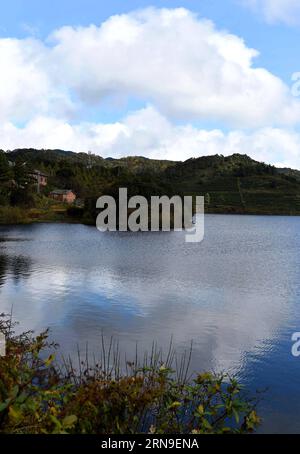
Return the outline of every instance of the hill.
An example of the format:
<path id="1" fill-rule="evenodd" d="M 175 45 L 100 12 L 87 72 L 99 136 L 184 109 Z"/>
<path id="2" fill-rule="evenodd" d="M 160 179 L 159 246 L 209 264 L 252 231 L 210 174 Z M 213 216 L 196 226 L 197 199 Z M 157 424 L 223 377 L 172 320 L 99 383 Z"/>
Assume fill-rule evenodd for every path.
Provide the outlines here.
<path id="1" fill-rule="evenodd" d="M 228 157 L 218 156 L 203 157 L 196 159 L 191 159 L 183 163 L 178 163 L 166 170 L 166 174 L 170 176 L 174 186 L 186 194 L 200 194 L 207 195 L 207 202 L 206 211 L 223 213 L 292 214 L 300 214 L 300 172 L 289 169 L 279 169 L 273 166 L 258 162 L 245 155 L 236 154 Z"/>
<path id="2" fill-rule="evenodd" d="M 300 172 L 292 169 L 281 169 L 253 160 L 248 155 L 237 154 L 227 157 L 216 155 L 190 159 L 184 162 L 178 162 L 162 160 L 153 160 L 142 157 L 129 157 L 118 159 L 109 158 L 105 159 L 96 155 L 60 150 L 47 150 L 19 149 L 8 152 L 1 152 L 2 162 L 10 160 L 14 169 L 25 165 L 27 169 L 38 169 L 48 174 L 48 185 L 44 191 L 44 195 L 54 188 L 73 189 L 79 197 L 85 200 L 90 209 L 101 194 L 117 194 L 118 187 L 127 187 L 130 195 L 140 194 L 149 197 L 153 195 L 205 195 L 206 211 L 213 213 L 236 213 L 300 215 Z M 0 164 L 0 189 L 2 193 L 2 205 L 5 198 L 5 178 L 1 177 L 1 162 Z M 6 165 L 2 164 L 2 173 Z"/>

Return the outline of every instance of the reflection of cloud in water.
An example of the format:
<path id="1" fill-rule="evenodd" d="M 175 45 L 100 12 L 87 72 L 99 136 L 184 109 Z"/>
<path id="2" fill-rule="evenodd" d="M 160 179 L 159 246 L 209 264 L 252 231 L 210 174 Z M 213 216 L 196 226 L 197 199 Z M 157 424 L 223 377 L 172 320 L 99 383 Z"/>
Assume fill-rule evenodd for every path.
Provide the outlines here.
<path id="1" fill-rule="evenodd" d="M 259 295 L 256 288 L 254 296 L 236 288 L 221 289 L 213 287 L 203 280 L 203 286 L 198 284 L 198 291 L 192 287 L 185 287 L 173 280 L 168 280 L 167 284 L 164 276 L 158 274 L 142 279 L 134 274 L 118 270 L 81 273 L 79 280 L 77 273 L 63 268 L 33 275 L 26 283 L 25 294 L 14 295 L 17 303 L 21 304 L 16 309 L 24 321 L 24 314 L 28 315 L 28 328 L 35 328 L 51 326 L 64 348 L 72 349 L 77 342 L 82 345 L 89 341 L 91 349 L 97 345 L 102 327 L 107 336 L 113 335 L 120 338 L 123 349 L 131 349 L 136 340 L 142 346 L 148 347 L 154 339 L 162 346 L 167 345 L 173 334 L 176 346 L 187 347 L 192 338 L 195 344 L 194 360 L 200 363 L 197 367 L 235 369 L 240 368 L 245 353 L 254 349 L 266 339 L 271 339 L 280 325 L 283 316 L 282 307 L 283 301 L 280 296 L 271 299 L 268 293 Z"/>
<path id="2" fill-rule="evenodd" d="M 10 257 L 28 256 L 31 263 L 31 274 L 22 272 L 22 266 L 15 266 L 15 274 L 21 275 L 22 281 L 18 287 L 8 278 L 2 287 L 1 306 L 9 309 L 13 302 L 15 315 L 22 323 L 22 327 L 40 329 L 49 326 L 65 350 L 71 350 L 77 342 L 83 345 L 89 340 L 91 350 L 96 346 L 102 329 L 107 336 L 114 335 L 120 338 L 123 350 L 132 349 L 135 342 L 148 347 L 154 339 L 161 346 L 167 345 L 172 335 L 179 349 L 187 347 L 192 338 L 195 344 L 194 358 L 196 367 L 232 368 L 236 370 L 242 366 L 248 352 L 258 355 L 264 353 L 263 345 L 270 344 L 289 315 L 298 280 L 299 256 L 298 223 L 291 218 L 220 217 L 208 216 L 206 222 L 206 235 L 204 243 L 188 245 L 184 242 L 184 233 L 114 234 L 99 234 L 96 230 L 82 226 L 49 225 L 26 228 L 26 236 L 34 241 L 8 245 L 7 250 Z M 16 229 L 11 235 L 18 237 L 23 229 Z"/>

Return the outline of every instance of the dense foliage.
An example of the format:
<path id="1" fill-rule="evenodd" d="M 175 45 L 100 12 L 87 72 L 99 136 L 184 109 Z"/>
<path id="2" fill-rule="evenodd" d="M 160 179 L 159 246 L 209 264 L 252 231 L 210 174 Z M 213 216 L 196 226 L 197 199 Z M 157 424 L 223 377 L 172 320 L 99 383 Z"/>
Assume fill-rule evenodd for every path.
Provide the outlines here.
<path id="1" fill-rule="evenodd" d="M 149 359 L 139 366 L 137 360 L 132 363 L 126 363 L 126 367 L 122 373 L 119 350 L 110 344 L 106 351 L 103 343 L 103 353 L 101 364 L 88 365 L 88 360 L 79 362 L 78 373 L 70 362 L 65 362 L 62 368 L 55 362 L 54 345 L 47 342 L 48 333 L 43 333 L 36 337 L 31 333 L 25 333 L 16 337 L 10 319 L 4 317 L 0 319 L 0 331 L 6 334 L 7 350 L 5 357 L 0 358 L 0 433 L 61 434 L 68 433 L 109 434 L 142 433 L 172 434 L 243 433 L 253 432 L 260 422 L 253 403 L 243 397 L 242 388 L 236 380 L 227 376 L 204 373 L 188 379 L 185 359 L 176 374 L 171 368 L 174 356 L 171 349 L 165 361 L 154 349 Z"/>
<path id="2" fill-rule="evenodd" d="M 219 213 L 280 214 L 300 214 L 300 171 L 288 169 L 280 169 L 253 160 L 246 155 L 237 154 L 227 157 L 218 155 L 202 157 L 181 162 L 152 160 L 141 157 L 131 157 L 119 159 L 105 159 L 91 154 L 75 153 L 59 150 L 44 150 L 22 149 L 4 153 L 0 151 L 0 223 L 9 214 L 7 210 L 1 213 L 1 206 L 42 209 L 40 215 L 36 212 L 34 217 L 46 220 L 58 220 L 62 218 L 57 211 L 53 214 L 47 203 L 47 197 L 50 191 L 56 188 L 73 190 L 86 206 L 81 212 L 77 211 L 77 219 L 81 222 L 95 223 L 95 209 L 96 199 L 103 194 L 117 195 L 119 187 L 127 187 L 129 195 L 142 195 L 149 199 L 153 195 L 205 195 L 206 212 Z M 28 176 L 34 168 L 48 174 L 48 184 L 38 195 L 33 180 Z M 75 220 L 75 212 L 71 210 L 71 217 L 65 210 L 65 217 Z M 12 218 L 16 217 L 14 212 Z"/>

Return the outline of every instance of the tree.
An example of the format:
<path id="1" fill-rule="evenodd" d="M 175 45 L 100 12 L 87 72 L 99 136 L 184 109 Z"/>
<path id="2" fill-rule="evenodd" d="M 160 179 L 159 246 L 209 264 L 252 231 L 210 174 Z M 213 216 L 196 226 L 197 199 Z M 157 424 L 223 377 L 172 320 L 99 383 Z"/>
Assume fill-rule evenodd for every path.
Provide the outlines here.
<path id="1" fill-rule="evenodd" d="M 12 178 L 12 172 L 7 157 L 4 152 L 0 152 L 0 205 L 5 205 L 8 203 L 10 187 L 9 189 L 9 183 Z"/>
<path id="2" fill-rule="evenodd" d="M 8 182 L 11 178 L 12 174 L 7 157 L 4 152 L 0 152 L 0 184 Z"/>
<path id="3" fill-rule="evenodd" d="M 34 181 L 30 174 L 30 170 L 28 167 L 27 163 L 20 159 L 16 161 L 13 170 L 15 186 L 13 188 L 10 195 L 10 203 L 14 206 L 19 206 L 30 207 L 34 206 L 33 187 Z"/>

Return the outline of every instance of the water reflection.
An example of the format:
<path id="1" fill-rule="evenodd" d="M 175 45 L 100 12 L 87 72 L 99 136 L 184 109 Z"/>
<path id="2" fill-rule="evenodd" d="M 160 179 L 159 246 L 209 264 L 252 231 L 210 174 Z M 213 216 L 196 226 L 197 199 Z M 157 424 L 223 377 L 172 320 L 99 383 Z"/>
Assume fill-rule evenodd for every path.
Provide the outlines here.
<path id="1" fill-rule="evenodd" d="M 31 266 L 32 262 L 30 258 L 23 256 L 10 257 L 6 255 L 0 254 L 0 287 L 5 284 L 7 278 L 11 277 L 14 283 L 18 283 L 20 281 L 24 278 L 29 278 L 31 271 Z"/>
<path id="2" fill-rule="evenodd" d="M 64 225 L 40 225 L 17 227 L 0 232 L 0 237 L 15 239 L 0 244 L 0 312 L 9 311 L 13 303 L 15 317 L 21 321 L 22 328 L 39 330 L 51 326 L 54 337 L 62 346 L 65 353 L 72 353 L 78 343 L 84 347 L 87 341 L 91 350 L 98 351 L 102 329 L 108 337 L 113 335 L 120 340 L 123 352 L 133 352 L 137 341 L 141 350 L 150 347 L 153 340 L 163 347 L 168 345 L 172 334 L 178 351 L 189 347 L 190 341 L 194 341 L 193 369 L 225 369 L 237 374 L 254 389 L 272 385 L 272 402 L 279 402 L 284 382 L 286 390 L 292 388 L 290 381 L 300 386 L 299 365 L 290 355 L 290 334 L 300 329 L 300 317 L 298 306 L 300 291 L 299 269 L 300 261 L 300 219 L 279 217 L 206 216 L 206 235 L 203 243 L 190 245 L 184 242 L 184 234 L 179 232 L 167 234 L 160 233 L 134 234 L 127 233 L 101 234 L 91 227 Z M 266 427 L 276 427 L 277 414 L 281 412 L 281 406 L 265 407 Z M 300 398 L 293 397 L 287 410 L 291 414 L 300 409 Z"/>

